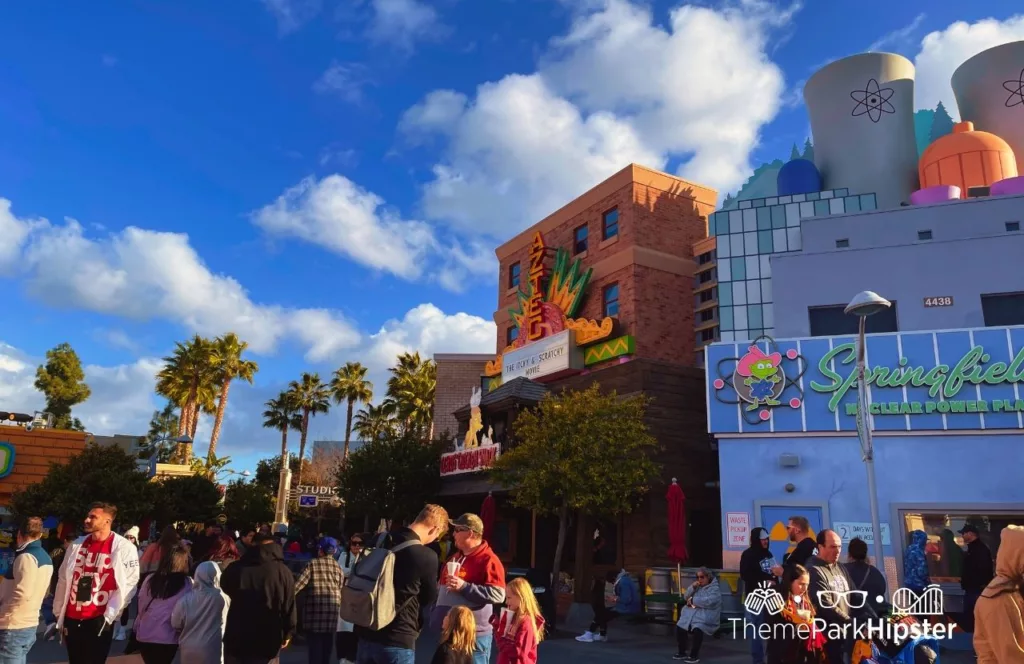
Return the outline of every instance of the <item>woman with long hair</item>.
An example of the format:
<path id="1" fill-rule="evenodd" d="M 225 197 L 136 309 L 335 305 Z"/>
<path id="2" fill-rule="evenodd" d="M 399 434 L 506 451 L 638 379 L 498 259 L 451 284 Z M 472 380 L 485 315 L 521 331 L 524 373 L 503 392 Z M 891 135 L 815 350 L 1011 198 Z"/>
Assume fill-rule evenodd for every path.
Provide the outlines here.
<path id="1" fill-rule="evenodd" d="M 192 588 L 192 579 L 188 576 L 189 556 L 187 549 L 179 544 L 172 549 L 169 555 L 161 557 L 158 570 L 147 577 L 141 586 L 139 597 L 139 612 L 135 625 L 135 631 L 143 661 L 147 664 L 171 664 L 178 650 L 178 634 L 172 624 L 172 616 L 175 606 Z"/>
<path id="2" fill-rule="evenodd" d="M 211 546 L 209 560 L 217 564 L 222 572 L 232 563 L 240 558 L 239 552 L 233 539 L 229 534 L 225 533 Z"/>
<path id="3" fill-rule="evenodd" d="M 223 633 L 231 600 L 220 590 L 221 570 L 215 562 L 207 561 L 199 564 L 196 571 L 192 592 L 186 594 L 175 606 L 172 613 L 172 625 L 179 634 L 180 658 L 181 662 L 189 664 L 223 664 Z"/>
<path id="4" fill-rule="evenodd" d="M 465 606 L 454 606 L 445 616 L 442 623 L 442 632 L 441 641 L 432 659 L 430 664 L 473 664 L 473 658 L 476 642 L 476 622 L 472 612 Z"/>
<path id="5" fill-rule="evenodd" d="M 825 664 L 827 660 L 824 647 L 826 638 L 814 627 L 815 609 L 808 594 L 809 574 L 806 568 L 797 563 L 786 567 L 781 584 L 780 591 L 783 601 L 783 607 L 780 613 L 769 617 L 768 622 L 772 627 L 771 638 L 767 639 L 767 664 Z"/>
<path id="6" fill-rule="evenodd" d="M 506 587 L 506 601 L 507 609 L 493 615 L 494 636 L 498 651 L 497 664 L 535 664 L 537 660 L 537 649 L 544 636 L 544 621 L 536 598 L 530 585 L 525 578 L 519 577 L 512 580 Z"/>
<path id="7" fill-rule="evenodd" d="M 172 525 L 167 525 L 162 531 L 158 540 L 154 543 L 149 544 L 143 553 L 140 563 L 140 577 L 143 579 L 147 576 L 157 571 L 161 559 L 170 555 L 173 548 L 179 544 L 181 538 L 175 529 Z"/>
<path id="8" fill-rule="evenodd" d="M 1001 530 L 999 547 L 996 556 L 995 577 L 982 592 L 975 607 L 974 647 L 978 658 L 978 664 L 1024 664 L 1024 527 L 1012 525 Z"/>

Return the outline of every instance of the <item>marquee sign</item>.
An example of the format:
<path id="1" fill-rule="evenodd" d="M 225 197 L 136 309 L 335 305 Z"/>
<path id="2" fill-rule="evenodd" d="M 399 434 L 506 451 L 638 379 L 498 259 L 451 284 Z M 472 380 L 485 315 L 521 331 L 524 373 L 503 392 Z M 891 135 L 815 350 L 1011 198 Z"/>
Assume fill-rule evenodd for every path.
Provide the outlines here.
<path id="1" fill-rule="evenodd" d="M 492 361 L 486 365 L 484 375 L 489 378 L 500 376 L 502 383 L 523 376 L 540 379 L 569 370 L 578 371 L 584 368 L 583 354 L 576 349 L 609 339 L 614 329 L 615 319 L 608 317 L 598 320 L 576 317 L 583 301 L 593 270 L 584 267 L 579 259 L 573 260 L 565 247 L 554 251 L 554 266 L 549 270 L 546 262 L 552 251 L 546 244 L 542 233 L 536 232 L 532 240 L 529 256 L 529 266 L 525 288 L 517 291 L 517 307 L 508 310 L 517 331 L 516 340 Z M 530 346 L 550 339 L 554 347 L 548 351 L 555 353 L 541 358 L 545 351 L 526 351 Z M 549 363 L 544 360 L 557 358 L 568 360 L 566 367 L 562 362 Z M 488 381 L 489 389 L 497 388 L 496 381 Z M 511 355 L 513 361 L 505 361 Z"/>
<path id="2" fill-rule="evenodd" d="M 867 344 L 868 413 L 876 431 L 969 430 L 1024 429 L 1024 327 L 868 335 Z M 774 340 L 764 336 L 755 343 L 718 343 L 707 347 L 709 429 L 713 433 L 856 431 L 857 400 L 856 339 L 851 337 Z"/>

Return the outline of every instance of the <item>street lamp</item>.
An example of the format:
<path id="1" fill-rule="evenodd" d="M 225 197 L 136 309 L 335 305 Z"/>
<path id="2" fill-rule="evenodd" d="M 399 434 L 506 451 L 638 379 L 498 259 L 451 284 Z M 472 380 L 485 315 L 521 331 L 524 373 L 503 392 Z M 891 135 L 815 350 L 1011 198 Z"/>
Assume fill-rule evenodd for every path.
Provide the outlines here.
<path id="1" fill-rule="evenodd" d="M 858 436 L 867 473 L 870 508 L 874 542 L 875 564 L 884 567 L 884 559 L 882 537 L 878 509 L 877 492 L 873 458 L 873 444 L 867 392 L 866 371 L 866 317 L 890 308 L 892 303 L 871 291 L 863 291 L 855 296 L 844 310 L 845 314 L 855 315 L 859 317 L 859 326 L 857 348 L 858 397 L 857 418 L 857 426 Z"/>

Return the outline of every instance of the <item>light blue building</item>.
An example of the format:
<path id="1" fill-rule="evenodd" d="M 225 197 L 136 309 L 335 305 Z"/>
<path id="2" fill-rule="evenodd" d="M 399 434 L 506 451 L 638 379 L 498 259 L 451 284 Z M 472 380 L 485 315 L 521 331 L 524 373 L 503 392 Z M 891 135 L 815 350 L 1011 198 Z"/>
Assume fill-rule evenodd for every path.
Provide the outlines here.
<path id="1" fill-rule="evenodd" d="M 870 417 L 875 433 L 875 462 L 886 571 L 891 588 L 902 579 L 902 556 L 911 530 L 923 530 L 929 535 L 929 574 L 948 592 L 949 610 L 955 610 L 959 599 L 959 529 L 970 521 L 995 554 L 1001 529 L 1008 524 L 1024 524 L 1024 489 L 1020 463 L 1024 446 L 1024 326 L 868 335 Z M 720 462 L 724 567 L 738 568 L 743 526 L 763 526 L 771 531 L 773 548 L 780 557 L 789 548 L 784 529 L 790 515 L 806 515 L 815 531 L 827 527 L 838 531 L 846 543 L 856 535 L 873 542 L 865 469 L 856 433 L 855 337 L 814 337 L 780 340 L 760 339 L 754 352 L 749 342 L 712 344 L 706 348 L 708 423 L 717 441 Z M 767 360 L 768 369 L 757 368 L 756 359 Z"/>

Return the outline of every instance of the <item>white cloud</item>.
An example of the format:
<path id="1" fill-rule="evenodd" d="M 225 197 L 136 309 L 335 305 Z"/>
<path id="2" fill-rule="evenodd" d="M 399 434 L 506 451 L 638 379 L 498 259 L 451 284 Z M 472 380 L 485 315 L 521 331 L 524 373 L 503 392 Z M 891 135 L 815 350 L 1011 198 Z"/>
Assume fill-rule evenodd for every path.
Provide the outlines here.
<path id="1" fill-rule="evenodd" d="M 345 63 L 333 62 L 330 66 L 313 85 L 313 90 L 320 94 L 334 94 L 348 103 L 357 104 L 364 100 L 363 90 L 370 82 L 366 66 L 356 63 Z"/>
<path id="2" fill-rule="evenodd" d="M 373 17 L 369 29 L 369 35 L 372 40 L 407 52 L 412 50 L 416 42 L 421 41 L 439 40 L 450 33 L 450 29 L 440 22 L 437 11 L 427 2 L 420 0 L 372 0 Z"/>
<path id="3" fill-rule="evenodd" d="M 1017 15 L 1001 21 L 991 18 L 970 24 L 960 21 L 953 23 L 943 30 L 930 33 L 923 38 L 920 51 L 914 59 L 916 68 L 915 103 L 918 108 L 933 108 L 940 100 L 954 119 L 959 115 L 950 83 L 953 74 L 957 67 L 972 56 L 995 46 L 1024 39 L 1024 15 Z"/>
<path id="4" fill-rule="evenodd" d="M 279 33 L 283 36 L 296 30 L 316 16 L 321 8 L 321 0 L 262 0 L 264 6 L 274 17 L 278 24 Z"/>
<path id="5" fill-rule="evenodd" d="M 911 40 L 926 17 L 926 14 L 920 13 L 907 25 L 892 31 L 875 40 L 873 43 L 868 46 L 867 51 L 872 52 L 881 52 L 885 49 L 889 49 L 894 52 L 901 53 Z"/>
<path id="6" fill-rule="evenodd" d="M 359 344 L 360 333 L 339 313 L 325 309 L 299 309 L 254 303 L 240 283 L 228 276 L 211 272 L 183 234 L 153 231 L 132 227 L 96 238 L 88 237 L 79 223 L 70 219 L 60 226 L 41 220 L 21 220 L 9 214 L 5 224 L 24 237 L 22 253 L 15 260 L 30 294 L 51 306 L 80 309 L 145 321 L 158 319 L 180 324 L 189 330 L 211 336 L 233 330 L 248 341 L 254 353 L 269 354 L 284 341 L 299 342 L 312 360 Z M 0 223 L 4 223 L 3 211 L 10 209 L 10 202 L 0 198 Z"/>
<path id="7" fill-rule="evenodd" d="M 12 275 L 19 266 L 23 247 L 33 229 L 46 224 L 45 220 L 39 219 L 20 219 L 11 212 L 11 201 L 0 198 L 0 250 L 0 276 Z"/>
<path id="8" fill-rule="evenodd" d="M 633 161 L 663 169 L 670 159 L 683 159 L 680 175 L 724 192 L 736 188 L 750 173 L 749 155 L 758 143 L 760 128 L 777 115 L 784 90 L 783 72 L 766 55 L 771 32 L 789 24 L 798 4 L 781 9 L 761 0 L 741 0 L 719 9 L 686 4 L 671 11 L 667 27 L 658 26 L 649 9 L 625 0 L 597 0 L 575 7 L 575 18 L 567 34 L 552 41 L 537 74 L 513 75 L 479 87 L 472 101 L 454 91 L 435 91 L 407 112 L 399 128 L 417 140 L 433 134 L 448 141 L 443 159 L 433 167 L 433 178 L 424 188 L 424 206 L 428 216 L 502 239 L 548 214 Z"/>
<path id="9" fill-rule="evenodd" d="M 370 365 L 379 371 L 392 365 L 396 356 L 404 352 L 418 351 L 427 358 L 438 352 L 478 353 L 494 352 L 496 344 L 496 327 L 494 323 L 466 313 L 447 315 L 433 304 L 425 303 L 412 309 L 400 320 L 388 320 L 377 333 L 370 335 L 365 355 Z"/>

